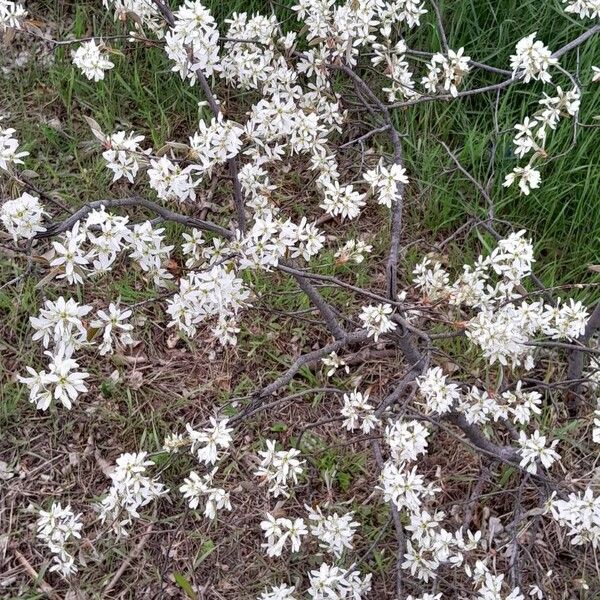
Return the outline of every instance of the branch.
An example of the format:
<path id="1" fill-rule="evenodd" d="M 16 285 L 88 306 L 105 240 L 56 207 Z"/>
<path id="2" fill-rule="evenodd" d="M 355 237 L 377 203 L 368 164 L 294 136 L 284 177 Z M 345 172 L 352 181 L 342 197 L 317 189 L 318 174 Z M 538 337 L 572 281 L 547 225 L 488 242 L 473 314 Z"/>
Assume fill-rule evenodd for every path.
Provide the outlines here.
<path id="1" fill-rule="evenodd" d="M 91 202 L 81 207 L 65 220 L 51 224 L 47 227 L 45 231 L 37 233 L 35 239 L 49 238 L 72 229 L 76 222 L 81 220 L 91 211 L 103 207 L 108 208 L 141 206 L 157 214 L 165 220 L 179 223 L 191 227 L 212 232 L 227 238 L 233 237 L 233 232 L 211 222 L 180 214 L 170 210 L 156 203 L 139 196 L 132 196 L 119 199 L 99 200 Z"/>
<path id="2" fill-rule="evenodd" d="M 569 391 L 567 395 L 567 404 L 574 408 L 581 390 L 581 380 L 583 368 L 583 359 L 584 353 L 573 348 L 569 355 L 568 364 L 567 379 L 576 382 L 569 386 Z M 576 340 L 580 344 L 585 345 L 600 327 L 600 301 L 589 318 L 583 335 Z"/>
<path id="3" fill-rule="evenodd" d="M 349 345 L 365 341 L 368 337 L 366 330 L 356 330 L 356 331 L 348 333 L 341 339 L 339 339 L 321 348 L 300 356 L 287 370 L 273 382 L 255 394 L 257 399 L 263 399 L 271 395 L 289 383 L 302 367 L 312 364 L 320 360 L 320 359 Z"/>

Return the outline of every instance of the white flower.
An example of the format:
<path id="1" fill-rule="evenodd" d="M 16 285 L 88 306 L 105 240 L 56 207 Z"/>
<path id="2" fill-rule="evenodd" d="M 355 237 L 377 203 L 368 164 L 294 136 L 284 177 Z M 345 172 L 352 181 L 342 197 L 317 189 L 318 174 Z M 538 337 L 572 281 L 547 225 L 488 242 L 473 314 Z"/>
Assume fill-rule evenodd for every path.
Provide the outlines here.
<path id="1" fill-rule="evenodd" d="M 284 517 L 276 518 L 268 512 L 265 520 L 261 522 L 261 527 L 267 540 L 262 546 L 266 551 L 269 557 L 280 556 L 287 543 L 289 540 L 292 552 L 298 552 L 301 545 L 301 540 L 303 536 L 307 535 L 308 531 L 303 519 L 299 518 L 292 520 Z"/>
<path id="2" fill-rule="evenodd" d="M 102 40 L 98 46 L 94 39 L 81 44 L 73 54 L 73 62 L 76 67 L 80 69 L 87 78 L 96 82 L 104 79 L 104 75 L 105 71 L 113 68 L 114 64 L 108 59 L 108 55 L 102 51 L 103 47 Z"/>
<path id="3" fill-rule="evenodd" d="M 36 526 L 38 538 L 44 542 L 52 553 L 55 564 L 49 568 L 51 572 L 57 571 L 64 577 L 68 577 L 78 571 L 73 556 L 67 549 L 69 543 L 75 539 L 80 539 L 83 525 L 81 521 L 81 514 L 75 515 L 70 506 L 63 508 L 60 503 L 53 502 L 48 511 L 39 510 Z"/>
<path id="4" fill-rule="evenodd" d="M 98 506 L 101 521 L 110 523 L 117 537 L 128 536 L 127 526 L 131 525 L 135 519 L 140 517 L 138 510 L 168 492 L 164 485 L 155 478 L 151 478 L 146 475 L 147 467 L 155 465 L 152 460 L 146 460 L 147 456 L 147 452 L 125 453 L 119 456 L 111 476 L 112 484 L 107 495 Z"/>
<path id="5" fill-rule="evenodd" d="M 218 469 L 214 468 L 212 472 L 201 477 L 194 471 L 190 472 L 189 477 L 184 479 L 184 483 L 179 490 L 188 501 L 188 504 L 191 509 L 197 509 L 202 498 L 205 495 L 205 509 L 204 513 L 206 517 L 212 520 L 216 518 L 217 510 L 224 509 L 231 511 L 232 508 L 228 492 L 221 488 L 212 486 L 213 479 Z"/>
<path id="6" fill-rule="evenodd" d="M 418 456 L 427 452 L 427 438 L 429 434 L 428 430 L 416 420 L 408 421 L 402 421 L 398 420 L 394 423 L 386 427 L 385 436 L 385 440 L 390 449 L 392 457 L 398 464 L 417 460 Z"/>
<path id="7" fill-rule="evenodd" d="M 539 188 L 541 180 L 540 172 L 529 165 L 522 167 L 515 167 L 512 173 L 506 175 L 503 185 L 505 187 L 509 187 L 516 181 L 518 181 L 519 188 L 524 195 L 529 195 L 531 190 Z"/>
<path id="8" fill-rule="evenodd" d="M 285 497 L 289 496 L 288 486 L 290 481 L 295 485 L 298 483 L 298 476 L 304 472 L 303 466 L 304 462 L 297 459 L 300 454 L 299 450 L 292 448 L 286 451 L 282 450 L 276 450 L 276 443 L 272 440 L 266 440 L 267 450 L 257 452 L 262 458 L 259 468 L 253 473 L 259 477 L 264 478 L 269 485 L 269 492 L 275 497 L 282 495 Z"/>
<path id="9" fill-rule="evenodd" d="M 354 262 L 356 264 L 360 264 L 364 261 L 366 253 L 371 253 L 373 248 L 372 246 L 367 244 L 361 240 L 356 240 L 352 239 L 347 241 L 342 248 L 339 249 L 335 254 L 337 264 L 344 264 L 350 261 Z"/>
<path id="10" fill-rule="evenodd" d="M 521 448 L 519 451 L 522 457 L 520 466 L 524 468 L 529 472 L 533 474 L 537 473 L 537 464 L 538 459 L 546 469 L 549 469 L 555 461 L 560 459 L 560 455 L 553 449 L 557 446 L 559 440 L 555 440 L 551 443 L 550 447 L 546 447 L 546 437 L 540 434 L 537 429 L 532 436 L 528 436 L 520 430 L 518 442 Z"/>
<path id="11" fill-rule="evenodd" d="M 10 165 L 23 164 L 22 158 L 29 155 L 29 152 L 23 151 L 19 151 L 19 142 L 14 136 L 15 130 L 11 128 L 4 129 L 0 126 L 0 169 L 7 171 L 9 170 Z M 0 27 L 2 22 L 0 21 Z"/>
<path id="12" fill-rule="evenodd" d="M 391 305 L 387 304 L 378 304 L 380 305 L 363 306 L 359 319 L 363 322 L 363 326 L 367 331 L 369 337 L 373 337 L 376 342 L 380 336 L 397 328 L 396 324 L 390 319 L 388 315 L 392 314 L 393 310 Z"/>
<path id="13" fill-rule="evenodd" d="M 371 574 L 361 577 L 359 571 L 348 571 L 336 566 L 331 566 L 326 563 L 322 563 L 319 569 L 310 571 L 309 576 L 310 588 L 309 586 L 308 593 L 312 600 L 343 600 L 347 599 L 360 600 L 367 597 L 371 587 Z"/>
<path id="14" fill-rule="evenodd" d="M 344 418 L 343 425 L 349 432 L 360 427 L 364 434 L 368 434 L 380 423 L 374 412 L 374 407 L 368 403 L 369 393 L 363 394 L 355 390 L 349 394 L 344 394 L 344 405 L 340 412 Z"/>
<path id="15" fill-rule="evenodd" d="M 343 359 L 338 356 L 336 352 L 332 352 L 331 354 L 321 359 L 321 362 L 330 369 L 326 373 L 327 377 L 331 377 L 336 371 L 338 369 L 343 367 L 347 375 L 350 371 L 350 369 Z"/>
<path id="16" fill-rule="evenodd" d="M 228 449 L 233 439 L 231 435 L 233 428 L 227 427 L 229 419 L 225 418 L 218 421 L 213 417 L 210 417 L 211 426 L 203 428 L 201 431 L 194 430 L 190 424 L 186 424 L 186 428 L 191 441 L 191 453 L 196 455 L 199 461 L 207 465 L 211 465 L 217 462 L 219 449 L 224 450 Z"/>
<path id="17" fill-rule="evenodd" d="M 470 57 L 464 55 L 464 48 L 460 48 L 458 51 L 448 50 L 448 55 L 447 57 L 440 53 L 434 54 L 428 66 L 428 72 L 427 76 L 423 77 L 421 82 L 427 91 L 433 94 L 437 92 L 438 86 L 440 86 L 454 97 L 458 96 L 458 87 L 466 74 L 470 71 Z"/>
<path id="18" fill-rule="evenodd" d="M 447 378 L 440 367 L 434 367 L 428 369 L 423 375 L 417 378 L 417 382 L 420 392 L 424 398 L 428 409 L 439 414 L 443 414 L 451 410 L 453 406 L 460 398 L 459 385 L 445 382 Z"/>
<path id="19" fill-rule="evenodd" d="M 565 5 L 565 12 L 578 15 L 580 19 L 591 18 L 596 18 L 600 17 L 600 2 L 597 0 L 561 0 Z"/>
<path id="20" fill-rule="evenodd" d="M 16 199 L 6 201 L 0 208 L 0 218 L 5 228 L 15 241 L 19 239 L 31 239 L 38 233 L 46 230 L 42 223 L 46 212 L 40 203 L 38 197 L 32 196 L 26 192 Z M 1 146 L 0 148 L 0 167 L 2 167 Z"/>
<path id="21" fill-rule="evenodd" d="M 371 188 L 376 194 L 378 203 L 390 208 L 392 204 L 401 198 L 401 194 L 402 184 L 407 184 L 408 180 L 405 169 L 401 165 L 393 163 L 390 167 L 386 167 L 382 158 L 376 167 L 368 171 L 364 174 L 365 181 L 370 184 Z"/>
<path id="22" fill-rule="evenodd" d="M 525 82 L 529 82 L 531 79 L 540 80 L 546 83 L 551 81 L 551 76 L 548 71 L 549 67 L 558 63 L 557 59 L 552 57 L 552 53 L 540 40 L 536 40 L 536 31 L 530 35 L 520 40 L 516 46 L 516 54 L 511 56 L 511 67 L 515 76 L 522 77 Z"/>
<path id="23" fill-rule="evenodd" d="M 294 596 L 295 588 L 283 584 L 271 587 L 270 590 L 266 590 L 259 596 L 257 600 L 297 600 L 297 596 Z"/>
<path id="24" fill-rule="evenodd" d="M 107 311 L 98 311 L 97 316 L 98 318 L 90 322 L 90 326 L 102 332 L 102 343 L 100 347 L 100 355 L 104 355 L 113 352 L 113 338 L 118 336 L 119 341 L 124 345 L 129 345 L 133 343 L 130 333 L 133 329 L 133 325 L 123 322 L 131 317 L 133 311 L 126 309 L 120 309 L 115 303 L 110 303 Z"/>
<path id="25" fill-rule="evenodd" d="M 27 14 L 27 13 L 22 4 L 9 0 L 2 0 L 0 3 L 0 32 L 8 28 L 19 29 L 21 28 L 21 21 Z"/>
<path id="26" fill-rule="evenodd" d="M 324 516 L 319 506 L 314 509 L 308 506 L 306 506 L 310 523 L 310 533 L 319 539 L 320 543 L 320 547 L 325 549 L 339 559 L 345 549 L 352 549 L 352 539 L 360 523 L 353 520 L 354 512 L 349 512 L 340 516 L 337 512 L 332 515 Z"/>
<path id="27" fill-rule="evenodd" d="M 52 359 L 49 365 L 49 372 L 43 378 L 44 383 L 48 386 L 53 386 L 52 396 L 56 400 L 60 402 L 69 410 L 72 406 L 72 401 L 76 400 L 80 393 L 87 393 L 87 388 L 84 383 L 84 379 L 89 378 L 89 373 L 82 371 L 77 371 L 79 364 L 73 359 L 64 357 L 60 354 L 53 356 L 47 352 Z"/>

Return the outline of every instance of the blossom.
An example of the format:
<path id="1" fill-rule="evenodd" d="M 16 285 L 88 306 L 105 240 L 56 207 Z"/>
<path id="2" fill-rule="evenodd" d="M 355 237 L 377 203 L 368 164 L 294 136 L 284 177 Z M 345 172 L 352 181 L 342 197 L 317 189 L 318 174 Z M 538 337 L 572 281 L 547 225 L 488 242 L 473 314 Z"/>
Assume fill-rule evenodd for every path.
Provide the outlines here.
<path id="1" fill-rule="evenodd" d="M 113 471 L 110 475 L 112 483 L 108 493 L 98 505 L 98 509 L 101 521 L 110 523 L 117 537 L 128 536 L 127 527 L 132 524 L 134 519 L 140 517 L 138 510 L 169 491 L 157 478 L 150 478 L 146 473 L 147 467 L 155 465 L 153 461 L 147 459 L 147 452 L 125 453 L 118 457 Z"/>
<path id="2" fill-rule="evenodd" d="M 22 158 L 29 155 L 29 152 L 25 151 L 19 151 L 19 142 L 14 136 L 15 130 L 11 128 L 4 128 L 0 127 L 0 169 L 8 172 L 10 164 L 11 165 L 23 164 Z"/>
<path id="3" fill-rule="evenodd" d="M 548 71 L 549 67 L 558 63 L 557 59 L 552 57 L 551 51 L 544 45 L 542 41 L 536 39 L 537 31 L 520 40 L 516 45 L 515 54 L 510 56 L 514 76 L 522 77 L 526 83 L 533 79 L 542 81 L 546 83 L 551 81 L 551 76 Z"/>
<path id="4" fill-rule="evenodd" d="M 102 332 L 102 343 L 100 347 L 100 355 L 104 355 L 113 352 L 113 338 L 117 336 L 120 342 L 125 345 L 134 343 L 130 333 L 133 329 L 133 325 L 129 323 L 123 322 L 131 317 L 133 311 L 126 309 L 120 309 L 115 303 L 110 303 L 107 311 L 98 310 L 97 319 L 90 321 L 90 326 Z"/>
<path id="5" fill-rule="evenodd" d="M 427 76 L 423 77 L 421 83 L 429 93 L 435 94 L 439 85 L 454 98 L 458 95 L 458 87 L 466 74 L 470 71 L 470 57 L 464 54 L 464 48 L 460 48 L 457 52 L 448 48 L 447 56 L 437 53 L 433 55 L 428 66 L 428 72 Z"/>
<path id="6" fill-rule="evenodd" d="M 87 78 L 96 82 L 104 79 L 105 71 L 112 69 L 114 65 L 108 58 L 106 53 L 103 51 L 104 47 L 101 40 L 98 46 L 93 39 L 87 42 L 83 42 L 73 53 L 73 62 L 76 67 L 80 69 Z"/>
<path id="7" fill-rule="evenodd" d="M 445 382 L 447 378 L 440 367 L 433 367 L 428 369 L 425 373 L 417 378 L 417 382 L 420 392 L 424 398 L 428 409 L 439 414 L 443 414 L 449 411 L 452 407 L 460 398 L 460 394 L 459 385 Z"/>
<path id="8" fill-rule="evenodd" d="M 344 371 L 348 374 L 350 371 L 349 367 L 342 358 L 339 357 L 335 351 L 320 360 L 325 366 L 329 368 L 326 374 L 330 378 L 338 369 L 343 367 Z"/>
<path id="9" fill-rule="evenodd" d="M 334 254 L 337 259 L 337 264 L 344 264 L 350 261 L 354 262 L 356 264 L 361 264 L 365 258 L 365 254 L 372 252 L 373 247 L 360 240 L 355 240 L 353 239 L 348 241 Z"/>
<path id="10" fill-rule="evenodd" d="M 303 518 L 289 519 L 284 517 L 276 518 L 271 514 L 267 512 L 266 519 L 262 521 L 260 525 L 267 540 L 262 546 L 266 551 L 269 557 L 280 556 L 288 541 L 292 552 L 298 552 L 300 548 L 302 539 L 308 532 Z"/>
<path id="11" fill-rule="evenodd" d="M 537 461 L 539 460 L 546 469 L 550 468 L 555 461 L 560 459 L 560 455 L 553 449 L 557 446 L 559 440 L 554 440 L 549 447 L 546 447 L 546 437 L 540 434 L 539 430 L 535 430 L 532 436 L 527 436 L 522 430 L 519 434 L 518 442 L 521 448 L 519 451 L 522 457 L 520 466 L 524 468 L 529 472 L 533 474 L 537 474 Z"/>
<path id="12" fill-rule="evenodd" d="M 81 514 L 76 515 L 69 505 L 63 508 L 60 503 L 53 502 L 48 511 L 39 510 L 38 519 L 36 524 L 37 536 L 42 542 L 46 544 L 53 555 L 54 564 L 49 568 L 51 572 L 56 571 L 66 578 L 77 572 L 74 556 L 68 549 L 69 542 L 81 538 L 81 531 L 83 527 L 81 520 Z"/>
<path id="13" fill-rule="evenodd" d="M 0 32 L 8 28 L 21 29 L 21 21 L 27 14 L 27 12 L 22 4 L 9 0 L 2 0 L 0 3 Z"/>
<path id="14" fill-rule="evenodd" d="M 276 443 L 272 440 L 266 440 L 267 450 L 258 452 L 259 456 L 262 457 L 259 467 L 254 474 L 259 477 L 264 478 L 269 485 L 269 492 L 275 497 L 281 496 L 288 497 L 289 493 L 288 487 L 290 482 L 296 485 L 298 482 L 298 476 L 305 472 L 303 467 L 304 461 L 299 460 L 300 451 L 294 448 L 287 450 L 276 450 Z"/>
<path id="15" fill-rule="evenodd" d="M 295 588 L 284 584 L 272 587 L 268 590 L 264 590 L 258 598 L 258 600 L 297 600 L 297 596 L 294 596 Z"/>
<path id="16" fill-rule="evenodd" d="M 392 314 L 393 310 L 391 305 L 387 304 L 378 304 L 380 305 L 363 306 L 359 319 L 363 322 L 363 326 L 366 330 L 369 337 L 373 337 L 376 342 L 380 336 L 396 329 L 397 325 L 392 321 L 388 315 Z"/>
<path id="17" fill-rule="evenodd" d="M 378 165 L 373 169 L 367 171 L 364 175 L 365 181 L 370 184 L 371 188 L 375 193 L 377 198 L 378 203 L 390 208 L 392 204 L 401 198 L 402 184 L 407 184 L 408 180 L 405 169 L 401 165 L 394 163 L 390 167 L 386 167 L 383 159 L 380 159 Z"/>
<path id="18" fill-rule="evenodd" d="M 360 427 L 366 435 L 379 424 L 379 420 L 375 414 L 373 406 L 368 403 L 369 393 L 363 394 L 355 390 L 349 394 L 344 394 L 344 405 L 340 411 L 344 418 L 343 425 L 349 432 Z"/>
<path id="19" fill-rule="evenodd" d="M 189 477 L 185 479 L 179 490 L 188 501 L 188 505 L 192 509 L 198 508 L 202 497 L 205 497 L 205 509 L 204 513 L 207 518 L 211 520 L 215 519 L 218 510 L 223 509 L 232 510 L 229 493 L 222 488 L 212 486 L 213 479 L 218 469 L 214 468 L 212 472 L 201 477 L 194 471 L 190 472 Z"/>
<path id="20" fill-rule="evenodd" d="M 310 533 L 319 539 L 321 547 L 325 549 L 339 559 L 345 549 L 352 549 L 352 539 L 360 523 L 353 520 L 355 514 L 351 512 L 341 515 L 336 512 L 331 515 L 324 516 L 319 506 L 314 509 L 308 506 L 306 506 L 310 523 Z"/>
<path id="21" fill-rule="evenodd" d="M 525 195 L 529 195 L 531 190 L 539 188 L 541 180 L 540 172 L 529 165 L 522 167 L 515 167 L 512 172 L 506 176 L 503 185 L 505 187 L 510 187 L 517 180 L 521 193 Z"/>
<path id="22" fill-rule="evenodd" d="M 16 241 L 20 239 L 32 239 L 36 234 L 46 230 L 42 224 L 46 213 L 38 198 L 25 192 L 17 199 L 5 201 L 0 208 L 0 219 L 8 232 L 13 238 Z M 0 167 L 2 167 L 1 148 L 0 149 Z"/>
<path id="23" fill-rule="evenodd" d="M 191 453 L 196 455 L 197 459 L 202 463 L 207 465 L 211 465 L 218 461 L 218 449 L 224 450 L 228 449 L 233 440 L 231 435 L 233 428 L 227 427 L 229 419 L 225 418 L 218 421 L 214 417 L 210 417 L 210 426 L 206 427 L 199 431 L 194 430 L 189 423 L 185 426 L 191 441 Z"/>
<path id="24" fill-rule="evenodd" d="M 319 569 L 310 571 L 309 576 L 309 580 L 310 586 L 308 590 L 309 596 L 314 600 L 352 599 L 359 600 L 363 598 L 367 598 L 371 587 L 371 574 L 362 577 L 358 571 L 346 571 L 339 567 L 330 565 L 326 563 L 322 563 Z"/>

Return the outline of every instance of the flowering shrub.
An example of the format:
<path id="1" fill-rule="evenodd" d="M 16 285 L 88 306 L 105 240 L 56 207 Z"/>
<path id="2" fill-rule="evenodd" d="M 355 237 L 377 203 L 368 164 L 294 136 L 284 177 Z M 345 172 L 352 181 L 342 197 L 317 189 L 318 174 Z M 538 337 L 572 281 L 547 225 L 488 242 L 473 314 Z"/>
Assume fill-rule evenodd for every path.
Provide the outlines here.
<path id="1" fill-rule="evenodd" d="M 487 217 L 473 216 L 470 227 L 495 239 L 495 244 L 458 269 L 445 265 L 439 252 L 423 251 L 411 273 L 400 270 L 404 202 L 416 173 L 407 172 L 394 109 L 541 82 L 546 87 L 537 109 L 515 126 L 514 155 L 529 162 L 504 175 L 504 186 L 517 185 L 524 196 L 543 185 L 541 168 L 550 158 L 547 143 L 563 118 L 578 124 L 582 85 L 598 78 L 598 72 L 574 76 L 561 66 L 560 59 L 600 32 L 598 1 L 563 1 L 566 12 L 587 22 L 585 32 L 560 48 L 549 49 L 535 32 L 516 42 L 510 65 L 490 66 L 449 47 L 438 5 L 417 0 L 299 0 L 293 9 L 301 31 L 285 33 L 275 16 L 233 13 L 222 28 L 200 0 L 186 0 L 174 9 L 162 0 L 104 0 L 104 6 L 132 29 L 125 43 L 159 45 L 169 58 L 172 73 L 198 94 L 202 116 L 197 128 L 157 149 L 135 130 L 104 131 L 92 118 L 88 120 L 112 179 L 131 192 L 127 197 L 95 199 L 74 208 L 58 206 L 28 179 L 19 134 L 13 127 L 0 128 L 0 174 L 15 183 L 13 197 L 3 199 L 0 218 L 15 248 L 29 257 L 44 253 L 45 282 L 59 285 L 61 295 L 45 298 L 27 325 L 36 350 L 17 376 L 35 410 L 68 420 L 68 411 L 94 393 L 96 368 L 146 342 L 136 339 L 145 303 L 128 303 L 119 297 L 88 300 L 95 284 L 124 268 L 135 269 L 164 309 L 164 326 L 186 341 L 214 339 L 225 351 L 244 350 L 242 331 L 263 301 L 256 278 L 291 275 L 319 318 L 314 340 L 271 382 L 199 419 L 194 414 L 158 446 L 140 439 L 138 452 L 116 452 L 103 495 L 96 499 L 68 491 L 36 508 L 40 551 L 54 563 L 50 570 L 70 581 L 88 567 L 73 548 L 87 537 L 121 542 L 172 502 L 204 518 L 218 531 L 240 508 L 239 499 L 251 480 L 261 498 L 261 516 L 253 520 L 253 532 L 264 566 L 295 557 L 305 577 L 283 577 L 279 569 L 267 589 L 235 591 L 230 597 L 268 600 L 378 598 L 516 600 L 553 597 L 551 574 L 540 575 L 538 553 L 549 543 L 597 548 L 600 541 L 600 501 L 594 484 L 565 474 L 560 461 L 568 443 L 561 425 L 566 412 L 549 401 L 551 389 L 563 390 L 568 401 L 592 394 L 600 381 L 589 343 L 600 322 L 600 310 L 545 288 L 535 275 L 533 242 L 525 230 L 499 232 L 488 190 L 466 171 L 449 147 L 448 154 L 486 202 Z M 249 448 L 246 428 L 255 416 L 291 399 L 280 394 L 307 367 L 333 382 L 320 391 L 338 400 L 330 422 L 353 448 L 368 448 L 375 473 L 360 508 L 338 496 L 330 479 L 325 493 L 314 491 L 316 448 L 302 437 L 260 436 L 242 463 L 240 447 Z M 491 529 L 480 484 L 454 504 L 444 501 L 454 465 L 432 465 L 429 453 L 441 440 L 472 452 L 490 478 L 496 468 L 504 470 L 498 487 L 515 477 L 517 502 L 509 517 Z M 83 77 L 98 83 L 120 68 L 108 39 L 70 40 L 73 63 Z M 298 211 L 281 178 L 289 159 L 310 174 L 313 205 Z M 400 33 L 418 27 L 433 6 L 442 49 L 433 53 L 410 49 Z M 402 376 L 385 385 L 367 387 L 356 372 L 370 352 L 380 352 L 388 370 L 402 364 Z M 0 0 L 0 31 L 35 37 L 39 33 L 20 3 Z M 374 205 L 389 219 L 389 233 L 360 238 L 352 224 Z M 205 190 L 223 177 L 232 200 L 211 218 L 199 206 Z M 359 285 L 346 275 L 321 275 L 317 266 L 331 254 L 336 266 L 368 264 L 369 282 Z M 358 107 L 371 119 L 364 134 L 343 143 L 346 122 Z M 593 425 L 589 438 L 600 441 L 600 412 L 577 407 Z M 363 519 L 379 510 L 386 516 L 369 540 Z M 323 284 L 353 295 L 346 307 L 320 290 Z M 559 363 L 550 380 L 537 376 L 550 351 Z M 247 93 L 252 103 L 235 115 L 229 95 Z M 503 79 L 479 90 L 474 83 L 480 70 Z M 343 148 L 361 145 L 362 157 L 348 167 Z M 393 551 L 379 552 L 377 543 L 392 536 Z M 385 278 L 380 271 L 380 245 L 385 244 Z M 573 86 L 565 91 L 555 82 L 562 74 Z M 247 475 L 238 487 L 231 484 L 236 471 Z M 324 224 L 338 224 L 335 235 L 326 235 Z M 339 94 L 340 80 L 351 87 L 352 94 Z M 181 225 L 174 237 L 165 224 Z M 363 152 L 376 137 L 384 141 Z"/>

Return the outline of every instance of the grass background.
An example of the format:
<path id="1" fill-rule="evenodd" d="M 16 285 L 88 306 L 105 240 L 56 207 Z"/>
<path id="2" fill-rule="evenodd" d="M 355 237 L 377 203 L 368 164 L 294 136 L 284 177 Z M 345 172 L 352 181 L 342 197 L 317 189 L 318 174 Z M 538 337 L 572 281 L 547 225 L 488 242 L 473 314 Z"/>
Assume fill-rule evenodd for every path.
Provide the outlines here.
<path id="1" fill-rule="evenodd" d="M 244 350 L 243 360 L 233 353 L 219 357 L 218 368 L 202 343 L 187 343 L 186 352 L 165 350 L 168 333 L 159 327 L 164 318 L 158 305 L 146 309 L 147 324 L 139 330 L 148 352 L 148 367 L 133 368 L 143 373 L 144 385 L 137 387 L 127 366 L 96 367 L 92 374 L 99 392 L 69 420 L 54 412 L 38 416 L 13 376 L 39 357 L 39 348 L 31 346 L 28 316 L 37 312 L 43 295 L 58 295 L 60 287 L 37 288 L 33 279 L 26 280 L 17 290 L 0 290 L 0 352 L 0 426 L 13 463 L 34 462 L 43 442 L 43 455 L 61 461 L 69 451 L 85 455 L 89 435 L 101 456 L 143 448 L 157 451 L 165 434 L 188 420 L 196 420 L 209 400 L 222 404 L 273 379 L 297 350 L 314 341 L 306 320 L 284 316 L 309 307 L 290 279 L 255 276 L 254 285 L 272 309 L 244 322 L 240 343 Z M 584 90 L 577 145 L 571 149 L 572 127 L 566 120 L 552 136 L 549 149 L 554 159 L 542 168 L 542 186 L 527 197 L 501 186 L 504 176 L 519 162 L 512 153 L 512 125 L 535 111 L 544 88 L 538 85 L 514 86 L 500 98 L 498 120 L 501 135 L 496 138 L 490 112 L 496 97 L 485 95 L 452 102 L 430 103 L 395 112 L 410 175 L 403 245 L 424 237 L 432 240 L 445 238 L 467 219 L 466 205 L 481 211 L 482 202 L 472 184 L 456 171 L 437 139 L 443 140 L 456 152 L 464 166 L 480 180 L 495 172 L 492 194 L 498 218 L 529 230 L 536 243 L 537 269 L 546 284 L 600 283 L 600 277 L 587 267 L 600 262 L 599 144 L 595 140 L 595 116 L 600 114 L 600 94 L 591 82 L 591 64 L 600 64 L 600 45 L 596 38 L 561 60 L 563 67 L 579 71 Z M 92 116 L 108 132 L 123 128 L 142 133 L 153 146 L 159 147 L 167 140 L 185 140 L 198 120 L 198 92 L 172 75 L 163 50 L 115 42 L 114 67 L 103 82 L 89 83 L 71 64 L 69 47 L 58 48 L 50 67 L 31 59 L 0 79 L 0 109 L 30 154 L 26 167 L 38 173 L 37 185 L 73 205 L 120 194 L 122 188 L 110 185 L 111 178 L 82 116 Z M 451 48 L 462 47 L 474 59 L 507 69 L 516 40 L 535 31 L 554 50 L 581 33 L 590 24 L 566 16 L 559 0 L 453 0 L 440 3 Z M 28 4 L 29 11 L 50 25 L 54 37 L 122 34 L 128 30 L 101 7 L 101 2 L 66 2 L 56 0 Z M 315 430 L 311 443 L 323 449 L 310 467 L 330 487 L 332 474 L 338 490 L 359 488 L 369 470 L 366 455 L 355 448 L 330 448 L 330 440 L 322 429 Z M 288 29 L 297 28 L 288 0 L 206 0 L 221 24 L 232 12 L 275 11 Z M 99 302 L 119 296 L 127 303 L 153 297 L 136 271 L 122 269 L 116 277 L 103 278 L 93 291 Z M 314 415 L 282 413 L 265 426 L 269 436 L 287 440 L 298 433 L 286 424 L 317 420 L 328 407 L 317 394 L 310 407 Z M 209 534 L 199 532 L 180 553 L 191 557 L 185 577 L 206 566 L 206 557 L 223 560 Z M 431 12 L 418 30 L 407 35 L 409 47 L 437 51 L 439 42 Z M 452 246 L 447 260 L 458 267 L 488 241 L 473 234 Z M 115 571 L 127 550 L 117 546 L 83 588 L 100 589 L 102 578 Z M 466 488 L 477 474 L 467 455 L 454 458 L 446 454 L 445 459 L 465 467 L 454 479 Z M 0 284 L 21 272 L 23 263 L 8 256 L 0 256 Z M 306 370 L 290 387 L 290 393 L 325 384 L 320 375 Z M 385 230 L 386 211 L 380 210 L 360 222 L 374 234 Z M 372 276 L 365 264 L 334 274 L 354 277 L 357 283 L 366 284 Z M 180 505 L 158 519 L 165 530 L 173 529 L 184 511 Z M 105 490 L 107 479 L 101 472 L 90 479 L 88 498 Z M 373 537 L 387 516 L 360 515 Z M 470 87 L 500 80 L 492 76 L 473 74 L 463 84 Z M 396 374 L 374 371 L 364 375 L 383 387 Z M 345 291 L 322 290 L 340 307 L 351 301 Z M 189 469 L 189 464 L 168 472 L 173 489 Z M 81 496 L 76 478 L 67 476 L 66 495 Z M 111 367 L 123 371 L 126 380 L 115 384 L 109 377 Z M 593 286 L 578 292 L 590 303 L 599 297 Z M 377 555 L 375 568 L 393 569 L 388 557 Z M 376 252 L 384 252 L 386 232 L 378 234 Z M 417 252 L 416 248 L 403 258 L 407 272 Z M 24 525 L 18 523 L 12 537 L 28 534 Z M 42 50 L 33 43 L 23 49 L 35 56 Z M 320 257 L 320 263 L 332 265 L 332 253 Z M 149 565 L 161 564 L 161 557 L 146 556 Z M 168 235 L 176 237 L 180 229 L 169 224 Z M 0 65 L 14 59 L 8 52 L 0 58 Z M 250 439 L 261 437 L 260 420 Z M 565 87 L 570 84 L 556 73 L 555 79 Z M 148 578 L 157 577 L 156 569 L 148 568 Z M 327 265 L 321 272 L 334 273 Z"/>

